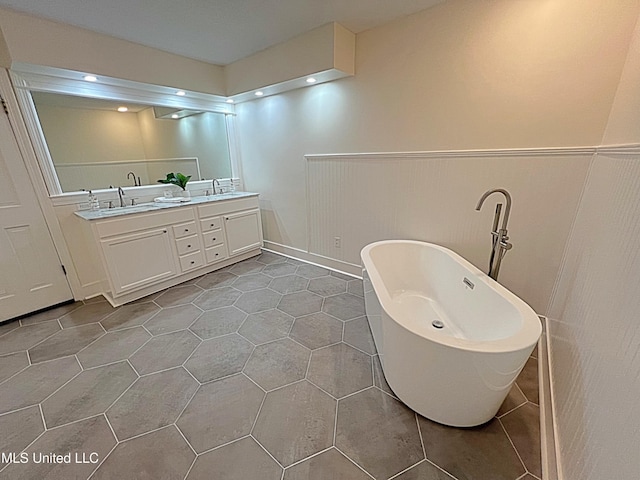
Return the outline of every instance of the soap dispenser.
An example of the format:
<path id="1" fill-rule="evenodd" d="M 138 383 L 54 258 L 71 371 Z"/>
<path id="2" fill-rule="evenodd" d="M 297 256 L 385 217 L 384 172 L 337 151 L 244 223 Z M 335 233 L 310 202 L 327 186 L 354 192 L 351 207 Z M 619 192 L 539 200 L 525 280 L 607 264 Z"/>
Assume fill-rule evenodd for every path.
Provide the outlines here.
<path id="1" fill-rule="evenodd" d="M 99 210 L 99 201 L 96 195 L 95 196 L 91 190 L 89 190 L 89 204 L 90 210 Z"/>

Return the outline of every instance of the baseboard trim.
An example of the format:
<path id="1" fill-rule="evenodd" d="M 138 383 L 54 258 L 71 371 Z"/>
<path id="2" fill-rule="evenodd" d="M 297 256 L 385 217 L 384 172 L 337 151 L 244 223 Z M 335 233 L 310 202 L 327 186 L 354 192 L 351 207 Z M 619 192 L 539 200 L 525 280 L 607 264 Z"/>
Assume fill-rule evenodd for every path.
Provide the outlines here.
<path id="1" fill-rule="evenodd" d="M 543 326 L 543 330 L 540 342 L 538 348 L 538 369 L 539 373 L 540 413 L 541 453 L 542 471 L 542 480 L 560 480 L 559 471 L 559 464 L 557 452 L 557 440 L 555 424 L 553 395 L 549 353 L 550 353 L 550 346 L 548 319 L 543 316 L 539 316 Z"/>
<path id="2" fill-rule="evenodd" d="M 333 271 L 351 276 L 360 279 L 362 278 L 362 266 L 356 265 L 316 254 L 311 253 L 301 249 L 284 245 L 274 242 L 264 240 L 264 249 L 266 250 L 308 263 L 323 267 Z"/>

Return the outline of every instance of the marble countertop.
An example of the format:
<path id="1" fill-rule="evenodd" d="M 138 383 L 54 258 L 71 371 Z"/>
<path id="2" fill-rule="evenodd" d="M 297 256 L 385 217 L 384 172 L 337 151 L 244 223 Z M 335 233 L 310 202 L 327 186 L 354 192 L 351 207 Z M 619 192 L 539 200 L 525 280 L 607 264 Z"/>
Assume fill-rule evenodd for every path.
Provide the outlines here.
<path id="1" fill-rule="evenodd" d="M 222 194 L 192 197 L 189 201 L 172 203 L 158 202 L 151 202 L 130 206 L 110 208 L 104 208 L 97 210 L 81 210 L 73 212 L 78 216 L 86 220 L 96 220 L 134 214 L 152 212 L 165 209 L 182 207 L 200 204 L 258 196 L 258 193 L 246 192 L 231 192 Z"/>

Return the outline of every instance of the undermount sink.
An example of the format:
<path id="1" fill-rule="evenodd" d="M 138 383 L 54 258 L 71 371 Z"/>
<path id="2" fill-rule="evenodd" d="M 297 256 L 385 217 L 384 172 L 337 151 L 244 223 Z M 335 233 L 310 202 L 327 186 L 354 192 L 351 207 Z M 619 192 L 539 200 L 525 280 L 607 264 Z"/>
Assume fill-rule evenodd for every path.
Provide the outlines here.
<path id="1" fill-rule="evenodd" d="M 157 206 L 153 203 L 147 203 L 131 206 L 108 208 L 106 208 L 95 211 L 96 214 L 102 217 L 116 216 L 121 215 L 127 213 L 135 213 L 147 211 L 154 209 Z"/>

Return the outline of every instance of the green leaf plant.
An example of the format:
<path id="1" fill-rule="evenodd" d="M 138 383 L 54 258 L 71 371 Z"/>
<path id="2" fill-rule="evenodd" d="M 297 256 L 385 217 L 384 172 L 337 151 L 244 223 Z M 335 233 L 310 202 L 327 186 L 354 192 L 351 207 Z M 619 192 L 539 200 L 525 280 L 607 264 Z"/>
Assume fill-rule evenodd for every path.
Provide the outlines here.
<path id="1" fill-rule="evenodd" d="M 158 183 L 167 184 L 171 184 L 176 185 L 182 188 L 182 190 L 186 190 L 187 184 L 191 177 L 190 175 L 186 176 L 181 173 L 172 173 L 174 172 L 166 174 L 166 179 L 157 180 Z"/>

